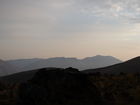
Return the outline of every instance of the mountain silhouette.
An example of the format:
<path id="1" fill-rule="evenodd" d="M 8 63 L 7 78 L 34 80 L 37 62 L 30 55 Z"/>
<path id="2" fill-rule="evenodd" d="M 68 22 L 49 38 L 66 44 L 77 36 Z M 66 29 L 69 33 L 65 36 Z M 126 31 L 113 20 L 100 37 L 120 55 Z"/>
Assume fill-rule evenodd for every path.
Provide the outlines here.
<path id="1" fill-rule="evenodd" d="M 0 77 L 0 81 L 3 81 L 7 83 L 20 83 L 25 82 L 31 79 L 35 74 L 35 73 L 39 71 L 39 69 L 37 69 L 35 70 L 24 71 L 22 72 L 11 74 L 12 75 L 2 76 Z M 60 69 L 61 68 L 44 68 L 48 70 Z"/>
<path id="2" fill-rule="evenodd" d="M 36 62 L 37 61 L 42 60 L 37 58 L 33 58 L 31 59 L 22 59 L 10 60 L 6 61 L 10 64 L 13 65 L 20 70 L 29 65 L 31 65 L 31 64 Z"/>
<path id="3" fill-rule="evenodd" d="M 0 60 L 0 76 L 8 75 L 14 73 L 18 72 L 17 71 L 17 70 L 14 66 L 3 60 Z"/>
<path id="4" fill-rule="evenodd" d="M 123 72 L 124 73 L 140 73 L 140 56 L 137 57 L 132 59 L 131 59 L 125 62 L 121 63 L 106 67 L 97 69 L 93 69 L 85 70 L 82 72 L 91 73 L 98 72 L 105 73 L 118 74 Z"/>
<path id="5" fill-rule="evenodd" d="M 122 62 L 120 60 L 114 57 L 110 56 L 106 56 L 96 55 L 98 56 L 88 57 L 83 59 L 71 58 L 59 57 L 44 59 L 25 59 L 13 60 L 7 61 L 11 64 L 17 67 L 18 69 L 19 67 L 19 72 L 28 70 L 32 70 L 36 69 L 49 67 L 64 68 L 70 67 L 77 68 L 80 70 L 95 68 L 99 68 L 115 64 Z"/>
<path id="6" fill-rule="evenodd" d="M 19 84 L 18 94 L 17 105 L 103 105 L 103 101 L 101 95 L 99 91 L 96 87 L 89 79 L 87 75 L 80 72 L 76 69 L 72 68 L 62 69 L 56 68 L 49 70 L 45 68 L 41 69 L 27 82 Z"/>
<path id="7" fill-rule="evenodd" d="M 16 60 L 12 60 L 7 63 L 11 63 L 9 64 L 16 66 L 18 68 L 18 72 L 14 74 L 6 76 L 1 77 L 0 80 L 6 81 L 9 82 L 23 82 L 29 80 L 37 71 L 37 69 L 44 68 L 52 69 L 53 68 L 65 68 L 70 67 L 81 68 L 82 70 L 89 68 L 95 68 L 102 67 L 115 64 L 118 63 L 122 62 L 121 61 L 111 56 L 106 56 L 96 55 L 98 56 L 83 58 L 85 59 L 68 58 L 61 57 L 45 59 L 24 59 Z M 49 65 L 49 67 L 46 66 Z"/>
<path id="8" fill-rule="evenodd" d="M 9 85 L 2 85 L 7 87 L 8 88 L 2 87 L 5 90 L 0 92 L 2 93 L 4 97 L 6 95 L 2 92 L 7 92 L 6 98 L 1 97 L 2 103 L 4 99 L 4 103 L 8 102 L 9 104 L 5 104 L 8 105 L 133 105 L 139 105 L 140 101 L 139 100 L 139 89 L 140 83 L 139 85 L 140 77 L 140 57 L 136 57 L 125 62 L 106 67 L 97 69 L 90 69 L 82 71 L 79 71 L 78 69 L 70 67 L 65 69 L 63 68 L 45 68 L 28 71 L 27 71 L 6 76 L 0 78 L 0 81 Z M 116 75 L 111 75 L 113 74 L 118 74 Z M 97 72 L 101 72 L 102 73 L 97 73 Z M 17 103 L 15 104 L 11 104 L 12 103 Z M 89 57 L 88 60 L 90 59 Z M 8 87 L 11 86 L 10 88 Z"/>

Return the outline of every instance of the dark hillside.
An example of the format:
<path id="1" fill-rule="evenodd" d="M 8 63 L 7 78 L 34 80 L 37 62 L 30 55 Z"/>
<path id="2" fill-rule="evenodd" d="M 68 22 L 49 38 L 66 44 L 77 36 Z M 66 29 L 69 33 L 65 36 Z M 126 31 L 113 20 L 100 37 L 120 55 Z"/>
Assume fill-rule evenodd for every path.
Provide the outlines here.
<path id="1" fill-rule="evenodd" d="M 63 105 L 102 105 L 102 99 L 100 95 L 100 93 L 96 87 L 91 83 L 86 75 L 80 72 L 76 69 L 70 68 L 66 69 L 56 69 L 52 70 L 42 69 L 38 71 L 35 75 L 29 82 L 21 84 L 19 90 L 19 97 L 18 104 L 21 105 Z"/>
<path id="2" fill-rule="evenodd" d="M 125 62 L 110 66 L 102 68 L 97 69 L 93 69 L 85 70 L 82 72 L 89 73 L 93 73 L 97 72 L 104 73 L 114 74 L 118 74 L 123 72 L 124 73 L 140 73 L 140 57 L 135 57 L 137 58 L 134 58 Z"/>

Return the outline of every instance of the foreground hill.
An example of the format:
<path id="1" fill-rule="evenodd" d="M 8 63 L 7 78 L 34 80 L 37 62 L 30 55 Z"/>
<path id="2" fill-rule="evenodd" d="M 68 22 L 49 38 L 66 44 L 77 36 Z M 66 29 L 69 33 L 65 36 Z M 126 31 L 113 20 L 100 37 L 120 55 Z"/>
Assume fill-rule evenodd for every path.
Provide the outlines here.
<path id="1" fill-rule="evenodd" d="M 118 64 L 106 67 L 97 69 L 93 69 L 85 70 L 82 72 L 88 73 L 101 72 L 102 73 L 117 74 L 122 73 L 120 72 L 127 73 L 140 73 L 140 57 L 136 57 L 136 58 L 131 59 L 125 62 Z"/>
<path id="2" fill-rule="evenodd" d="M 88 74 L 80 71 L 77 70 L 79 69 L 69 68 L 64 69 L 60 68 L 44 68 L 42 69 L 41 69 L 19 73 L 18 73 L 1 78 L 0 83 L 0 105 L 140 105 L 140 73 L 132 72 L 125 73 L 121 73 L 117 75 L 113 75 L 109 73 L 104 73 L 106 74 L 92 72 Z M 133 63 L 136 64 L 135 69 L 138 67 L 139 63 L 138 64 L 139 58 L 140 57 L 137 57 L 122 64 L 132 67 Z"/>
<path id="3" fill-rule="evenodd" d="M 11 64 L 15 66 L 20 69 L 19 70 L 20 72 L 22 71 L 31 70 L 47 67 L 52 67 L 63 68 L 72 67 L 77 68 L 81 70 L 94 68 L 98 68 L 108 66 L 119 63 L 120 63 L 122 62 L 118 59 L 114 57 L 110 56 L 106 56 L 96 55 L 98 56 L 83 58 L 85 59 L 70 58 L 60 57 L 44 59 L 27 59 L 13 60 L 7 61 Z"/>
<path id="4" fill-rule="evenodd" d="M 0 61 L 0 76 L 8 75 L 14 73 L 18 72 L 17 71 L 17 69 L 12 65 L 5 61 L 1 60 Z"/>
<path id="5" fill-rule="evenodd" d="M 11 74 L 12 75 L 2 76 L 0 77 L 0 81 L 2 81 L 8 83 L 20 83 L 25 82 L 29 80 L 34 76 L 36 72 L 38 72 L 39 69 L 35 70 L 31 70 L 17 73 Z M 58 68 L 45 68 L 48 70 L 53 70 Z"/>
<path id="6" fill-rule="evenodd" d="M 2 76 L 0 77 L 0 81 L 2 81 L 6 83 L 18 83 L 25 82 L 32 78 L 34 75 L 38 70 L 32 70 L 30 71 L 26 71 L 18 73 L 10 74 L 12 75 Z"/>
<path id="7" fill-rule="evenodd" d="M 105 103 L 103 104 L 103 100 L 101 95 L 99 91 L 95 85 L 90 81 L 88 76 L 87 75 L 83 73 L 78 71 L 77 69 L 71 68 L 63 69 L 55 68 L 50 70 L 45 68 L 44 69 L 40 69 L 30 80 L 23 83 L 17 84 L 3 88 L 0 89 L 0 104 L 3 105 L 106 105 Z"/>
<path id="8" fill-rule="evenodd" d="M 26 75 L 22 75 L 23 76 L 27 76 L 28 80 L 21 82 L 22 81 L 12 84 L 14 83 L 8 83 L 8 85 L 6 81 L 0 81 L 0 105 L 140 105 L 140 73 L 122 73 L 118 75 L 94 73 L 91 73 L 90 75 L 77 70 L 78 69 L 70 68 L 63 69 L 61 68 L 45 68 L 41 69 L 32 71 L 24 72 Z M 33 74 L 31 78 L 28 78 L 27 74 L 31 74 L 29 73 Z M 19 76 L 21 80 L 21 75 L 21 73 Z"/>

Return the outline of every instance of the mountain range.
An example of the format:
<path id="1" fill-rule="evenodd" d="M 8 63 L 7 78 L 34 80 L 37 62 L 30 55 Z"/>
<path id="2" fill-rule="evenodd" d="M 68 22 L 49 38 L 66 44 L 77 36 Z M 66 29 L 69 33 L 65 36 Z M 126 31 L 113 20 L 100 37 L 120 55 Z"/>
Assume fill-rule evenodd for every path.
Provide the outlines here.
<path id="1" fill-rule="evenodd" d="M 15 66 L 5 61 L 1 60 L 0 61 L 0 76 L 8 75 L 14 73 L 18 72 L 17 68 L 15 67 L 13 67 Z"/>
<path id="2" fill-rule="evenodd" d="M 110 66 L 101 68 L 93 69 L 85 70 L 82 72 L 89 73 L 93 73 L 97 72 L 104 73 L 112 74 L 127 73 L 140 73 L 140 56 L 139 56 L 137 57 L 136 57 L 125 62 L 124 62 Z"/>
<path id="3" fill-rule="evenodd" d="M 27 71 L 22 72 L 6 76 L 0 77 L 1 87 L 0 93 L 1 97 L 0 98 L 0 104 L 5 105 L 61 105 L 140 105 L 139 97 L 140 75 L 140 57 L 137 57 L 124 62 L 110 66 L 99 68 L 80 71 L 78 69 L 70 67 L 68 68 L 44 68 Z M 99 72 L 101 73 L 96 73 Z"/>
<path id="4" fill-rule="evenodd" d="M 140 57 L 136 57 L 136 58 L 131 59 L 125 62 L 120 63 L 112 65 L 113 66 L 102 67 L 104 68 L 90 69 L 82 70 L 83 73 L 90 74 L 97 73 L 97 72 L 109 74 L 113 74 L 128 73 L 140 73 Z M 34 69 L 36 70 L 26 71 L 22 72 L 7 76 L 4 76 L 0 78 L 0 80 L 4 81 L 13 82 L 23 82 L 28 80 L 32 78 L 34 75 L 39 69 Z M 52 68 L 47 68 L 50 69 L 54 69 Z"/>
<path id="5" fill-rule="evenodd" d="M 7 62 L 16 67 L 21 71 L 33 70 L 36 69 L 48 67 L 66 68 L 69 67 L 78 68 L 80 70 L 90 69 L 92 68 L 96 69 L 94 68 L 99 68 L 107 66 L 112 65 L 119 63 L 121 63 L 121 60 L 118 59 L 114 57 L 110 56 L 106 56 L 96 55 L 98 56 L 88 57 L 83 59 L 71 58 L 59 57 L 44 59 L 36 59 L 38 58 L 30 59 L 25 59 L 11 60 L 7 61 Z"/>

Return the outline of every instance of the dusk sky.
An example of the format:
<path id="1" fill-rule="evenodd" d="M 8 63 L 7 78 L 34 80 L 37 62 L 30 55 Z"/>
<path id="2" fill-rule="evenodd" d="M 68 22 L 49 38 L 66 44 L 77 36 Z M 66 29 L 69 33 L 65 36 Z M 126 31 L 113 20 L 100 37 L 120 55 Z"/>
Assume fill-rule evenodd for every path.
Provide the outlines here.
<path id="1" fill-rule="evenodd" d="M 0 0 L 0 59 L 8 59 L 31 58 L 38 58 L 61 57 L 74 57 L 81 58 L 98 55 L 108 55 L 116 57 L 122 60 L 126 60 L 140 55 L 140 0 Z"/>

